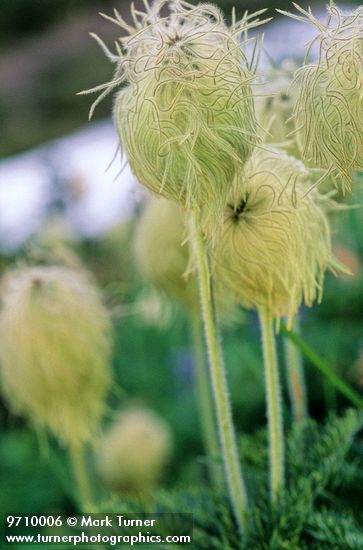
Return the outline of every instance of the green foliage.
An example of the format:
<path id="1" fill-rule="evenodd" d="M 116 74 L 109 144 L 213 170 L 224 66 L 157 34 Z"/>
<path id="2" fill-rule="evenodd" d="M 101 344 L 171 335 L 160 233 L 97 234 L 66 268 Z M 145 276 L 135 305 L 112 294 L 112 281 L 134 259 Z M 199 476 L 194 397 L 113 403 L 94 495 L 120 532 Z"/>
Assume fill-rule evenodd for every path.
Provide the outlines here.
<path id="1" fill-rule="evenodd" d="M 100 512 L 135 512 L 139 511 L 160 512 L 194 512 L 194 546 L 199 550 L 357 550 L 363 547 L 363 532 L 361 528 L 363 496 L 357 493 L 363 482 L 363 446 L 359 432 L 363 418 L 351 409 L 341 418 L 331 415 L 324 426 L 310 419 L 293 428 L 287 439 L 287 490 L 280 494 L 275 504 L 271 507 L 268 494 L 266 435 L 262 429 L 256 435 L 243 437 L 241 449 L 249 484 L 254 497 L 248 516 L 248 534 L 244 542 L 240 542 L 227 497 L 204 487 L 179 487 L 167 492 L 161 491 L 146 502 L 116 497 L 103 503 Z"/>
<path id="2" fill-rule="evenodd" d="M 267 500 L 267 492 L 257 499 L 255 508 L 251 515 L 251 525 L 249 538 L 246 548 L 266 549 L 317 548 L 359 548 L 351 545 L 353 540 L 362 540 L 363 532 L 358 528 L 357 519 L 361 505 L 352 506 L 349 512 L 345 504 L 345 499 L 354 485 L 361 483 L 362 458 L 352 452 L 352 443 L 362 420 L 354 411 L 350 411 L 341 419 L 332 416 L 323 428 L 313 421 L 308 421 L 294 428 L 288 439 L 287 458 L 287 469 L 288 483 L 286 492 L 281 494 L 272 510 Z M 328 529 L 340 509 L 339 521 L 335 520 L 337 527 L 334 531 Z M 320 546 L 325 542 L 330 546 Z"/>
<path id="3" fill-rule="evenodd" d="M 39 514 L 66 507 L 66 497 L 71 498 L 71 493 L 67 488 L 70 484 L 62 467 L 60 457 L 53 454 L 50 448 L 44 448 L 39 459 L 39 445 L 34 434 L 22 429 L 0 435 L 0 484 L 1 488 L 0 497 L 0 508 L 2 512 L 18 511 L 24 514 Z"/>

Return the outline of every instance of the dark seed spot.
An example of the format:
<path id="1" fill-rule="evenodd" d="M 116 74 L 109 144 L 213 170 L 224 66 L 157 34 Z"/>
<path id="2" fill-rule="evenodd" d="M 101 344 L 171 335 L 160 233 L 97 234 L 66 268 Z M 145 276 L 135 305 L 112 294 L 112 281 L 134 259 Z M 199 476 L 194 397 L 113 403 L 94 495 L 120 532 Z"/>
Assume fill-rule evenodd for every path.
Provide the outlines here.
<path id="1" fill-rule="evenodd" d="M 232 212 L 232 216 L 231 217 L 234 222 L 238 222 L 241 216 L 245 211 L 247 204 L 247 197 L 242 199 L 238 205 L 238 206 L 232 204 L 228 204 L 228 208 L 233 211 Z"/>

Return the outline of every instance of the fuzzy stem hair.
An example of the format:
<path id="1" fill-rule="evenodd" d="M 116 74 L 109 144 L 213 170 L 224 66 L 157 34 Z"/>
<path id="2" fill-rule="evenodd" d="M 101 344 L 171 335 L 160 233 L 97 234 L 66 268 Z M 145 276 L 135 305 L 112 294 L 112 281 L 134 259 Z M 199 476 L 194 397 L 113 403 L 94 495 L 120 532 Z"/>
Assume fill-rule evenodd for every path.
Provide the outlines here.
<path id="1" fill-rule="evenodd" d="M 232 414 L 223 358 L 218 329 L 208 255 L 205 246 L 201 230 L 195 215 L 191 214 L 191 219 L 197 262 L 201 304 L 209 359 L 209 366 L 218 426 L 220 441 L 228 490 L 233 510 L 241 535 L 244 531 L 245 523 L 245 514 L 248 503 L 246 490 L 241 470 L 232 418 Z"/>
<path id="2" fill-rule="evenodd" d="M 211 386 L 208 374 L 208 366 L 206 361 L 203 334 L 203 326 L 199 315 L 191 313 L 190 318 L 194 349 L 195 363 L 196 367 L 195 372 L 196 396 L 198 406 L 199 418 L 205 450 L 210 461 L 210 476 L 213 482 L 216 487 L 221 487 L 223 483 L 220 466 L 216 461 L 220 456 L 217 427 L 213 405 L 213 400 L 211 390 Z"/>
<path id="3" fill-rule="evenodd" d="M 284 486 L 284 450 L 283 427 L 281 400 L 281 393 L 275 339 L 273 325 L 273 317 L 266 308 L 259 308 L 258 312 L 259 316 L 262 334 L 262 342 L 265 377 L 268 425 L 269 443 L 270 479 L 270 490 L 271 500 L 275 501 L 277 494 Z"/>

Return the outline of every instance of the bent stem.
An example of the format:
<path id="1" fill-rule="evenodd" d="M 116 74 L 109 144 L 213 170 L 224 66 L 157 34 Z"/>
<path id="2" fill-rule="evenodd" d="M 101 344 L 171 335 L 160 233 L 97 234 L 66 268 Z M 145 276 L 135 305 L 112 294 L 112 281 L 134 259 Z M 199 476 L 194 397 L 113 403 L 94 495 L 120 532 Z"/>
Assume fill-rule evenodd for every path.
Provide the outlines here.
<path id="1" fill-rule="evenodd" d="M 270 478 L 270 482 L 271 500 L 274 500 L 279 490 L 284 487 L 284 449 L 283 428 L 281 402 L 281 393 L 274 332 L 273 327 L 273 318 L 266 309 L 259 308 L 258 312 L 261 326 L 266 390 L 267 412 L 268 422 L 269 444 Z"/>
<path id="2" fill-rule="evenodd" d="M 308 410 L 302 355 L 300 351 L 289 339 L 285 338 L 284 341 L 284 346 L 286 362 L 286 367 L 289 391 L 294 420 L 298 423 L 308 416 Z M 293 322 L 293 329 L 296 333 L 300 334 L 300 325 L 298 316 L 296 316 Z"/>
<path id="3" fill-rule="evenodd" d="M 208 374 L 208 366 L 205 359 L 205 352 L 202 323 L 199 315 L 191 313 L 190 318 L 194 349 L 195 363 L 196 367 L 195 372 L 196 396 L 199 413 L 199 418 L 205 450 L 211 463 L 210 470 L 211 477 L 216 487 L 220 487 L 223 482 L 219 465 L 215 461 L 220 456 L 220 452 L 216 422 L 213 405 L 210 381 Z"/>
<path id="4" fill-rule="evenodd" d="M 80 504 L 83 511 L 90 511 L 93 505 L 93 500 L 92 493 L 87 474 L 87 469 L 84 457 L 84 448 L 83 444 L 76 442 L 70 443 L 69 451 L 75 484 L 78 491 Z"/>
<path id="5" fill-rule="evenodd" d="M 247 496 L 241 471 L 232 419 L 231 409 L 223 360 L 218 331 L 214 301 L 212 283 L 210 276 L 209 260 L 207 254 L 201 231 L 193 214 L 191 218 L 198 269 L 200 295 L 209 360 L 209 367 L 221 447 L 228 490 L 234 514 L 241 534 L 244 530 L 245 518 L 245 513 L 247 505 Z"/>

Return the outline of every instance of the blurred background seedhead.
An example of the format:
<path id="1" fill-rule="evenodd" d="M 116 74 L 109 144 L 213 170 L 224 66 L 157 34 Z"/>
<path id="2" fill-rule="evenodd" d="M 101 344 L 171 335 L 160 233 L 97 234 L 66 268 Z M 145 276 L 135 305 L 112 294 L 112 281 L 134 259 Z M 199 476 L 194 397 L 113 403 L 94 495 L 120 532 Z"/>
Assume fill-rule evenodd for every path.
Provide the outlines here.
<path id="1" fill-rule="evenodd" d="M 150 197 L 142 215 L 137 222 L 134 241 L 134 253 L 137 266 L 146 280 L 160 290 L 166 293 L 170 298 L 178 301 L 188 310 L 193 311 L 198 310 L 199 303 L 198 290 L 196 275 L 189 272 L 191 268 L 190 251 L 190 245 L 185 224 L 185 212 L 177 204 L 162 198 Z"/>
<path id="2" fill-rule="evenodd" d="M 159 481 L 171 457 L 173 442 L 173 438 L 171 430 L 167 423 L 154 412 L 145 408 L 138 408 L 134 406 L 121 412 L 110 427 L 100 442 L 96 459 L 97 468 L 101 481 L 110 489 L 115 492 L 129 492 L 147 494 Z"/>
<path id="3" fill-rule="evenodd" d="M 107 392 L 111 384 L 110 362 L 111 358 L 111 326 L 108 316 L 96 289 L 83 272 L 57 267 L 24 267 L 6 273 L 2 284 L 0 325 L 2 389 L 12 411 L 25 416 L 32 426 L 39 430 L 44 429 L 66 445 L 80 444 L 94 440 L 97 436 L 104 411 Z"/>

